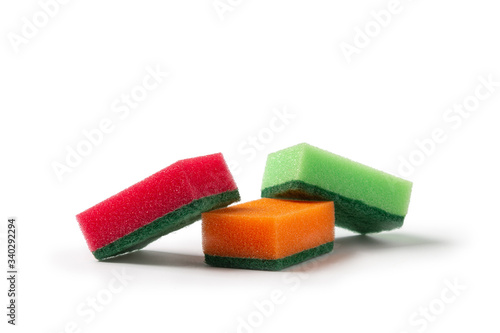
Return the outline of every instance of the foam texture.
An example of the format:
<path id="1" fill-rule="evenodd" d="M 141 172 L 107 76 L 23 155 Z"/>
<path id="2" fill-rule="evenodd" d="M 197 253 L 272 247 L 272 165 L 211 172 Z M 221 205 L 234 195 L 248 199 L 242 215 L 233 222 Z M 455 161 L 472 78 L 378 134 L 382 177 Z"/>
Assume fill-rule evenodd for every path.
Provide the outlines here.
<path id="1" fill-rule="evenodd" d="M 151 242 L 168 233 L 188 225 L 201 218 L 201 212 L 225 206 L 240 199 L 238 189 L 222 155 L 218 153 L 179 161 L 88 209 L 76 216 L 89 248 L 96 258 L 100 260 L 142 248 Z"/>
<path id="2" fill-rule="evenodd" d="M 263 198 L 261 199 L 208 212 L 202 214 L 203 249 L 206 263 L 214 266 L 268 270 L 279 270 L 332 250 L 334 238 L 334 205 L 332 201 L 319 201 L 321 202 L 284 200 Z"/>
<path id="3" fill-rule="evenodd" d="M 412 186 L 411 182 L 383 172 L 307 144 L 304 143 L 273 153 L 268 156 L 262 184 L 262 197 L 307 200 L 331 200 L 335 202 L 336 225 L 362 234 L 394 229 L 401 227 L 408 210 Z"/>

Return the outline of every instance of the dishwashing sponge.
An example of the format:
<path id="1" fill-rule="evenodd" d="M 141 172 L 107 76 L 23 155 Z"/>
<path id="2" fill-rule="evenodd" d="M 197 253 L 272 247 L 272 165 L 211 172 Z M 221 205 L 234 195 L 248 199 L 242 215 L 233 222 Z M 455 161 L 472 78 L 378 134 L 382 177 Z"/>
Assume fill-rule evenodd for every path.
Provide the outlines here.
<path id="1" fill-rule="evenodd" d="M 188 225 L 201 218 L 202 212 L 226 206 L 240 199 L 237 187 L 221 153 L 219 153 L 210 155 L 178 161 L 134 185 L 84 211 L 76 216 L 90 250 L 97 259 L 101 260 L 139 249 L 164 235 Z"/>
<path id="2" fill-rule="evenodd" d="M 265 198 L 208 212 L 202 214 L 203 249 L 206 263 L 214 266 L 266 270 L 279 270 L 319 255 L 329 252 L 333 249 L 334 233 L 334 206 L 332 201 L 322 201 L 318 202 L 271 199 Z"/>
<path id="3" fill-rule="evenodd" d="M 412 186 L 410 182 L 307 144 L 303 143 L 268 155 L 262 186 L 262 197 L 317 200 L 331 200 L 335 202 L 335 225 L 363 234 L 389 230 L 401 227 L 408 210 Z"/>

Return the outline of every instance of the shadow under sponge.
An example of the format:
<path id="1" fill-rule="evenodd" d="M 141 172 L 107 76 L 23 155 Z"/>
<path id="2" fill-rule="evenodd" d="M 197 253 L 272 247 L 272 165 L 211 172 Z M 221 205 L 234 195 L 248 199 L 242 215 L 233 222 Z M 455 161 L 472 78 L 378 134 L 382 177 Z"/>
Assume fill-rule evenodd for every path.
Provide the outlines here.
<path id="1" fill-rule="evenodd" d="M 218 153 L 179 161 L 88 209 L 76 216 L 89 248 L 95 257 L 100 260 L 105 259 L 140 249 L 164 235 L 184 227 L 200 219 L 202 212 L 226 206 L 240 200 L 239 192 L 222 154 Z"/>
<path id="2" fill-rule="evenodd" d="M 209 212 L 203 213 L 202 218 L 203 249 L 206 263 L 213 266 L 265 270 L 280 270 L 319 255 L 332 251 L 334 238 L 334 204 L 330 201 L 313 202 L 309 201 L 296 201 L 265 198 Z"/>
<path id="3" fill-rule="evenodd" d="M 261 191 L 261 197 L 306 200 L 332 200 L 335 204 L 335 221 L 336 225 L 362 234 L 380 232 L 401 227 L 408 210 L 412 186 L 411 182 L 383 172 L 307 144 L 303 143 L 276 152 L 269 155 L 266 164 Z"/>

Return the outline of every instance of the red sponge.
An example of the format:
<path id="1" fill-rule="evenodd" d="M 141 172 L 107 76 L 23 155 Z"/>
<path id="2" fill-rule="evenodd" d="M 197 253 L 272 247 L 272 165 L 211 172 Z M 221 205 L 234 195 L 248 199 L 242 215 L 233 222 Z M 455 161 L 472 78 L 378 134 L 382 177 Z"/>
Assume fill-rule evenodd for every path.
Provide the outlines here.
<path id="1" fill-rule="evenodd" d="M 89 248 L 97 259 L 104 259 L 141 248 L 160 237 L 166 234 L 181 228 L 201 218 L 202 212 L 226 206 L 240 199 L 237 187 L 221 153 L 183 160 L 177 162 L 77 215 L 77 219 L 88 244 Z"/>

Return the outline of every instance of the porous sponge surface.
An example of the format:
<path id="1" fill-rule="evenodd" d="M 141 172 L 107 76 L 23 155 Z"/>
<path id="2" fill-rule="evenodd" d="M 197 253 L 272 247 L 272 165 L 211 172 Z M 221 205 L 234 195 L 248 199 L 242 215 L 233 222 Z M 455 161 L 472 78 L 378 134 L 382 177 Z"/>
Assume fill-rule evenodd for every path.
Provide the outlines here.
<path id="1" fill-rule="evenodd" d="M 270 193 L 266 189 L 293 181 L 300 181 L 323 189 L 349 199 L 358 201 L 397 216 L 405 216 L 407 212 L 411 193 L 412 183 L 408 181 L 386 173 L 318 148 L 305 143 L 302 143 L 268 155 L 262 186 L 263 193 Z"/>
<path id="2" fill-rule="evenodd" d="M 225 208 L 203 213 L 202 218 L 203 249 L 205 254 L 209 256 L 271 260 L 281 259 L 334 241 L 334 206 L 332 201 L 326 201 L 318 202 L 285 200 L 264 198 L 253 201 Z M 298 259 L 304 258 L 298 255 Z"/>
<path id="3" fill-rule="evenodd" d="M 140 228 L 128 234 L 105 246 L 93 251 L 95 258 L 101 260 L 140 249 L 159 238 L 167 234 L 182 228 L 200 219 L 202 212 L 223 207 L 240 200 L 238 191 L 235 190 L 201 198 L 179 208 Z"/>
<path id="4" fill-rule="evenodd" d="M 236 195 L 232 195 L 232 202 L 240 200 L 236 185 L 222 155 L 218 153 L 179 161 L 165 168 L 145 179 L 105 200 L 77 215 L 77 218 L 90 250 L 93 252 L 141 228 L 182 207 L 207 196 L 236 191 Z M 125 252 L 123 248 L 119 248 L 121 252 Z M 176 224 L 176 220 L 170 223 Z"/>

